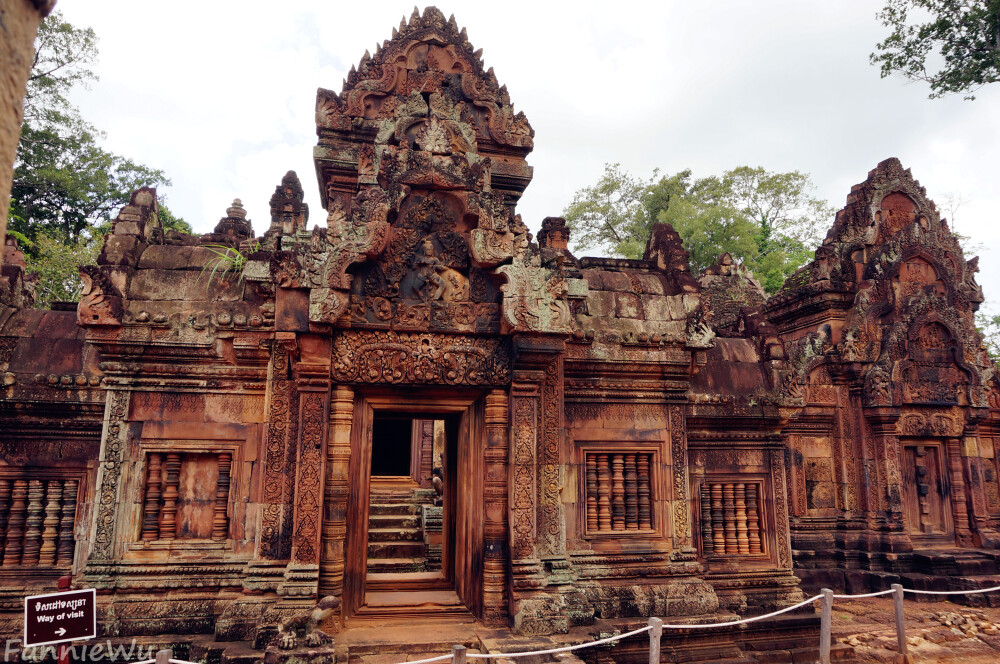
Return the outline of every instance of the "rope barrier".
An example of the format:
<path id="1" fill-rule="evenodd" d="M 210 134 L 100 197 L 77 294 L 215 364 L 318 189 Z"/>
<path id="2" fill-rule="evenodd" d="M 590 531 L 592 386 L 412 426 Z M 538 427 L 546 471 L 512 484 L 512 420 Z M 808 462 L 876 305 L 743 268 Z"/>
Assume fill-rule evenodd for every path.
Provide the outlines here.
<path id="1" fill-rule="evenodd" d="M 427 664 L 432 662 L 443 661 L 452 659 L 451 653 L 446 655 L 438 656 L 430 658 L 408 662 L 404 664 Z"/>
<path id="2" fill-rule="evenodd" d="M 856 599 L 880 596 L 890 594 L 895 591 L 891 589 L 870 593 L 855 595 L 843 595 L 835 594 L 832 596 L 836 599 Z"/>
<path id="3" fill-rule="evenodd" d="M 918 594 L 935 595 L 960 595 L 977 594 L 996 591 L 1000 590 L 1000 585 L 988 588 L 953 591 L 936 591 L 912 589 L 908 588 L 903 588 L 903 592 Z"/>
<path id="4" fill-rule="evenodd" d="M 549 649 L 512 653 L 487 654 L 483 653 L 467 653 L 467 659 L 515 658 L 564 653 L 619 641 L 651 631 L 655 628 L 651 624 L 632 631 L 580 644 Z M 704 629 L 735 626 L 763 620 L 796 610 L 823 598 L 821 593 L 791 606 L 763 615 L 720 623 L 660 624 L 663 629 Z M 1000 591 L 1000 585 L 988 588 L 952 591 L 936 591 L 901 588 L 902 592 L 906 593 L 943 596 L 977 594 Z M 831 598 L 848 600 L 875 597 L 893 594 L 895 590 L 890 589 L 875 592 L 853 595 L 830 594 Z M 399 664 L 430 664 L 454 659 L 453 653 L 407 662 Z M 183 660 L 169 658 L 170 664 L 194 664 Z M 158 660 L 148 659 L 134 664 L 156 664 Z M 658 631 L 652 635 L 658 639 Z"/>
<path id="5" fill-rule="evenodd" d="M 733 626 L 748 623 L 765 619 L 795 610 L 813 602 L 823 596 L 821 595 L 816 595 L 795 605 L 778 610 L 771 613 L 749 618 L 719 623 L 700 624 L 663 624 L 663 628 L 681 629 L 722 627 Z"/>
<path id="6" fill-rule="evenodd" d="M 501 657 L 508 658 L 513 658 L 549 654 L 553 654 L 572 651 L 620 640 L 649 631 L 652 627 L 648 626 L 622 634 L 604 638 L 599 640 L 576 645 L 550 649 L 506 654 L 492 654 L 470 653 L 465 656 L 468 658 L 484 659 Z M 417 664 L 412 662 L 408 662 L 405 664 Z"/>

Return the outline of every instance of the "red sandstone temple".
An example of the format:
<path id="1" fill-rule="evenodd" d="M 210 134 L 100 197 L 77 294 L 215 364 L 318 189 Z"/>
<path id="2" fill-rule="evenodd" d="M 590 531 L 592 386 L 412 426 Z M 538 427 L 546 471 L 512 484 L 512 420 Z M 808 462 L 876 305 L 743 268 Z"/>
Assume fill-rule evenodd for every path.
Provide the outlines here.
<path id="1" fill-rule="evenodd" d="M 534 239 L 515 209 L 532 176 L 533 130 L 454 22 L 432 8 L 400 25 L 374 55 L 366 54 L 339 92 L 317 92 L 315 165 L 325 218 L 311 228 L 299 177 L 289 171 L 270 197 L 271 220 L 258 238 L 238 200 L 210 235 L 190 236 L 160 228 L 155 191 L 140 188 L 119 214 L 96 265 L 80 268 L 86 291 L 78 305 L 27 309 L 17 260 L 5 262 L 0 327 L 0 632 L 19 633 L 21 597 L 53 588 L 61 575 L 99 591 L 101 633 L 112 636 L 172 634 L 265 645 L 280 621 L 331 595 L 341 602 L 322 627 L 333 634 L 374 618 L 452 616 L 538 638 L 580 629 L 591 635 L 643 624 L 647 616 L 708 621 L 785 607 L 820 585 L 858 592 L 898 582 L 917 588 L 973 588 L 996 584 L 1000 509 L 996 441 L 1000 439 L 1000 389 L 972 317 L 984 297 L 957 242 L 924 190 L 894 158 L 881 163 L 851 193 L 816 255 L 771 298 L 727 255 L 701 275 L 691 275 L 682 242 L 670 226 L 656 226 L 642 260 L 574 257 L 564 221 L 548 217 Z M 724 653 L 766 650 L 816 624 L 800 614 L 723 636 L 684 636 L 673 652 Z M 645 655 L 625 644 L 600 662 Z"/>

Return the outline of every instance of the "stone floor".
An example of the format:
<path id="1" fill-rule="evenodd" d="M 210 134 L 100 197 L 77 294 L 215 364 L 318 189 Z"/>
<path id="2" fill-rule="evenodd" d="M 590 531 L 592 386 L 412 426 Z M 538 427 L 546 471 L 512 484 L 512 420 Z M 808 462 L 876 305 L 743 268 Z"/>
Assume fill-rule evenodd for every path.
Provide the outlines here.
<path id="1" fill-rule="evenodd" d="M 995 664 L 1000 661 L 1000 627 L 1000 608 L 972 608 L 948 602 L 918 602 L 907 600 L 904 608 L 909 648 L 914 664 Z M 893 617 L 893 601 L 891 596 L 856 600 L 835 600 L 833 615 L 833 632 L 835 640 L 854 647 L 856 661 L 860 664 L 893 663 L 897 654 L 895 628 Z"/>

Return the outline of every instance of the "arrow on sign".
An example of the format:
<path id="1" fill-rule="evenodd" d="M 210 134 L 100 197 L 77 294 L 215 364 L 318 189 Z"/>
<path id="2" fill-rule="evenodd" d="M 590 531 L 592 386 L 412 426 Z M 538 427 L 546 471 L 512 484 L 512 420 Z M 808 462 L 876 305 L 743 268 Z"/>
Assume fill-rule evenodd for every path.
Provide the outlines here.
<path id="1" fill-rule="evenodd" d="M 62 628 L 60 628 L 54 632 L 57 636 L 62 636 L 66 633 L 66 629 L 61 627 Z"/>

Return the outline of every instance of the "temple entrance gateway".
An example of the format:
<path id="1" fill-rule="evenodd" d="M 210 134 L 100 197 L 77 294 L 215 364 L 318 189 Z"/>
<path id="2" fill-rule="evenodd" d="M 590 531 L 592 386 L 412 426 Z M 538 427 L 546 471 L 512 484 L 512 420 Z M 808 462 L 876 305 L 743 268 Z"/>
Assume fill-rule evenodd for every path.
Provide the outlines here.
<path id="1" fill-rule="evenodd" d="M 902 444 L 903 478 L 903 507 L 906 526 L 912 538 L 923 543 L 954 543 L 954 530 L 950 506 L 951 499 L 943 446 L 938 441 L 906 441 Z"/>
<path id="2" fill-rule="evenodd" d="M 351 445 L 351 478 L 355 478 L 348 497 L 344 592 L 345 617 L 391 613 L 454 612 L 480 614 L 482 609 L 483 565 L 483 454 L 484 424 L 481 394 L 464 395 L 448 394 L 413 397 L 393 391 L 360 394 L 356 400 Z"/>

